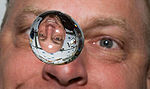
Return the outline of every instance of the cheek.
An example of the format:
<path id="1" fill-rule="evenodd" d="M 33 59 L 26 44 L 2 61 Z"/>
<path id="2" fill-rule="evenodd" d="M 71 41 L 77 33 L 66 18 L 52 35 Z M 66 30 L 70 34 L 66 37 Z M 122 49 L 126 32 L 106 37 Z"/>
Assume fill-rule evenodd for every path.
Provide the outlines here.
<path id="1" fill-rule="evenodd" d="M 3 72 L 3 76 L 5 81 L 4 82 L 8 85 L 12 86 L 13 85 L 19 84 L 26 81 L 27 80 L 33 78 L 31 77 L 35 77 L 40 76 L 38 75 L 42 73 L 42 69 L 43 65 L 42 62 L 41 62 L 36 58 L 32 52 L 28 51 L 22 51 L 15 49 L 12 52 L 10 49 L 11 53 L 6 56 L 8 57 L 6 57 L 2 60 L 6 60 L 2 63 L 4 63 L 3 66 L 4 67 L 3 70 L 4 70 Z"/>
<path id="2" fill-rule="evenodd" d="M 83 53 L 81 54 L 84 55 L 83 58 L 86 63 L 87 71 L 88 75 L 88 79 L 89 83 L 93 86 L 98 86 L 103 88 L 101 89 L 133 89 L 129 87 L 131 86 L 130 84 L 130 80 L 134 80 L 133 79 L 128 72 L 129 72 L 129 69 L 126 67 L 124 66 L 127 65 L 122 62 L 120 63 L 109 62 L 111 61 L 105 60 L 105 57 L 102 57 L 98 59 L 93 59 L 95 58 L 88 53 L 87 49 L 84 49 Z"/>
<path id="3" fill-rule="evenodd" d="M 95 81 L 95 84 L 98 84 L 102 87 L 108 89 L 128 89 L 127 86 L 129 86 L 127 82 L 128 82 L 127 76 L 129 76 L 125 73 L 126 72 L 121 70 L 124 68 L 117 68 L 121 66 L 111 66 L 99 63 L 98 63 L 94 65 L 93 64 L 89 65 L 92 67 L 88 69 L 92 69 L 90 70 L 89 71 L 89 82 L 90 80 L 94 83 Z"/>

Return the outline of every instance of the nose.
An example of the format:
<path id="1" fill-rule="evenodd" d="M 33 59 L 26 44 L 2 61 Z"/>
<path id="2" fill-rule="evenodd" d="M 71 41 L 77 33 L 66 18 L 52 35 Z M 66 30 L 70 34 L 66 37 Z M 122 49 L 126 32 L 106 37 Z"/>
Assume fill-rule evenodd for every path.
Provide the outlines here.
<path id="1" fill-rule="evenodd" d="M 44 68 L 43 69 L 43 78 L 48 81 L 54 81 L 61 85 L 66 86 L 73 84 L 76 84 L 80 86 L 86 84 L 87 82 L 87 73 L 84 65 L 82 61 L 83 60 L 77 59 L 72 62 L 68 64 L 62 65 L 57 65 L 45 64 Z"/>

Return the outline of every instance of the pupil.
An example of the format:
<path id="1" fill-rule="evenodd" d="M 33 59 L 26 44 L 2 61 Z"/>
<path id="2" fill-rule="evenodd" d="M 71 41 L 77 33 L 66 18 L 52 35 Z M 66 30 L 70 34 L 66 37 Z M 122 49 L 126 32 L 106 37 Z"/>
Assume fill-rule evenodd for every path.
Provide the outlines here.
<path id="1" fill-rule="evenodd" d="M 60 37 L 56 37 L 57 42 L 58 41 L 61 41 L 61 38 Z"/>
<path id="2" fill-rule="evenodd" d="M 102 39 L 100 42 L 100 46 L 108 48 L 111 48 L 113 45 L 113 43 L 111 39 Z"/>
<path id="3" fill-rule="evenodd" d="M 39 39 L 42 41 L 44 41 L 46 38 L 46 36 L 43 36 L 45 35 L 40 33 L 39 35 Z"/>
<path id="4" fill-rule="evenodd" d="M 57 44 L 62 44 L 63 40 L 61 36 L 57 36 L 53 38 L 52 37 L 53 42 Z"/>

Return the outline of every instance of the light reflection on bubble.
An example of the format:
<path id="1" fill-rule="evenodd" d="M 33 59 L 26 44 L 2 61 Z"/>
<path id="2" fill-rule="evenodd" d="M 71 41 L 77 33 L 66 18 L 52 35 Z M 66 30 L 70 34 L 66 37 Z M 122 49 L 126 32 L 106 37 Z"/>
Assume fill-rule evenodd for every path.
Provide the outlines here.
<path id="1" fill-rule="evenodd" d="M 49 64 L 63 64 L 68 63 L 74 60 L 80 53 L 83 47 L 84 41 L 84 39 L 82 31 L 74 20 L 69 16 L 58 11 L 49 11 L 42 14 L 36 18 L 30 29 L 31 29 L 30 36 L 30 44 L 33 51 L 36 56 L 42 61 Z"/>

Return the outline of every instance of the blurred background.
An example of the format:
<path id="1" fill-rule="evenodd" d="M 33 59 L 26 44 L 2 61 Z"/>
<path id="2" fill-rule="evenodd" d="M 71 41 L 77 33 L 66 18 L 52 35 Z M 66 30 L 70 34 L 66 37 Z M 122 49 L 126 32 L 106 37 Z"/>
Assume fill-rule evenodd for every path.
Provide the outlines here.
<path id="1" fill-rule="evenodd" d="M 6 1 L 8 0 L 0 0 L 0 28 L 1 26 L 2 21 L 6 8 Z"/>

